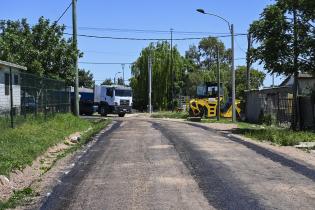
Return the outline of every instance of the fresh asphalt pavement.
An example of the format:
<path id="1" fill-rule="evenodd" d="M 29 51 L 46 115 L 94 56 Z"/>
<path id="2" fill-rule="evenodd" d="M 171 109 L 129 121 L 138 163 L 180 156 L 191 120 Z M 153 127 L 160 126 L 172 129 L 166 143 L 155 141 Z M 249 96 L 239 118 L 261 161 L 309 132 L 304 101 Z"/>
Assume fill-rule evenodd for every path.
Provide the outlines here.
<path id="1" fill-rule="evenodd" d="M 61 182 L 53 190 L 50 196 L 44 200 L 41 209 L 194 209 L 315 209 L 315 168 L 295 162 L 265 149 L 226 137 L 201 127 L 184 123 L 153 119 L 137 118 L 117 119 L 111 129 L 100 136 L 98 141 L 86 152 L 72 170 L 61 178 Z"/>

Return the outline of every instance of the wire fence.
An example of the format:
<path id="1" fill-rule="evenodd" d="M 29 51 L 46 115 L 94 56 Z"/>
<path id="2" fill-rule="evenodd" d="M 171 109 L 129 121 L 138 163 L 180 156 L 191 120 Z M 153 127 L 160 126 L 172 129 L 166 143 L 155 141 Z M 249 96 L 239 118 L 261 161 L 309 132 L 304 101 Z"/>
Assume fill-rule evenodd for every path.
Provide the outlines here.
<path id="1" fill-rule="evenodd" d="M 4 73 L 4 85 L 0 86 L 0 128 L 13 128 L 24 122 L 29 118 L 45 118 L 55 114 L 56 113 L 63 113 L 70 112 L 70 88 L 66 86 L 65 82 L 63 81 L 38 76 L 33 74 L 21 72 Z"/>
<path id="2" fill-rule="evenodd" d="M 290 125 L 291 123 L 292 117 L 293 103 L 293 99 L 288 98 L 270 97 L 265 100 L 265 105 L 262 113 L 265 118 L 265 120 L 274 121 L 280 125 L 286 125 L 284 124 Z"/>

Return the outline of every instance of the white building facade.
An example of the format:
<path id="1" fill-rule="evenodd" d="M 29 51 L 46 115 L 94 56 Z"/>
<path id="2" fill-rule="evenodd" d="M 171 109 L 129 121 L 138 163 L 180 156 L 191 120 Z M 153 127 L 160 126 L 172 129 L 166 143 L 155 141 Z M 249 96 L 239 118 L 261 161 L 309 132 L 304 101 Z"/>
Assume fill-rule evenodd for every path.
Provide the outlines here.
<path id="1" fill-rule="evenodd" d="M 0 60 L 0 114 L 2 110 L 2 112 L 9 111 L 11 108 L 11 100 L 13 101 L 13 105 L 12 107 L 15 107 L 18 111 L 21 105 L 21 89 L 20 82 L 21 84 L 20 72 L 27 69 L 26 68 L 26 67 L 3 61 Z M 12 83 L 12 94 L 11 92 L 11 88 L 10 86 Z"/>

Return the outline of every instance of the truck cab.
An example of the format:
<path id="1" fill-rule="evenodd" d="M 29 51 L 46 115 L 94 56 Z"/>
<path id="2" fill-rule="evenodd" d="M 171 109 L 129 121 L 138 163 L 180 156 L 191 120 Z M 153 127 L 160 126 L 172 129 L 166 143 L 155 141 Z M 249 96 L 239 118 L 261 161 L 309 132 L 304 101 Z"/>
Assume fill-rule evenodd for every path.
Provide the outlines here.
<path id="1" fill-rule="evenodd" d="M 132 89 L 129 87 L 114 85 L 102 85 L 100 86 L 95 86 L 94 95 L 94 102 L 99 105 L 98 106 L 98 111 L 102 116 L 106 116 L 108 114 L 118 114 L 120 118 L 121 117 L 124 117 L 126 113 L 131 113 L 132 103 Z"/>

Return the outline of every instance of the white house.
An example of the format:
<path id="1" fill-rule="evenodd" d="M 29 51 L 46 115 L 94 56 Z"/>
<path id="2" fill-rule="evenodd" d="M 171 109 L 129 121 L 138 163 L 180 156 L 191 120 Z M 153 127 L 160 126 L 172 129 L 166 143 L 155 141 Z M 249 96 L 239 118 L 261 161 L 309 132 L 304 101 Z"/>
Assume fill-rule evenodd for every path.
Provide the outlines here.
<path id="1" fill-rule="evenodd" d="M 26 70 L 27 68 L 23 66 L 0 60 L 0 113 L 4 111 L 9 111 L 11 106 L 11 97 L 10 84 L 12 84 L 12 93 L 13 107 L 19 108 L 21 105 L 21 90 L 20 81 L 21 83 L 20 72 L 22 70 Z M 10 71 L 11 73 L 11 82 L 10 79 Z"/>

